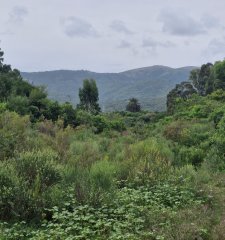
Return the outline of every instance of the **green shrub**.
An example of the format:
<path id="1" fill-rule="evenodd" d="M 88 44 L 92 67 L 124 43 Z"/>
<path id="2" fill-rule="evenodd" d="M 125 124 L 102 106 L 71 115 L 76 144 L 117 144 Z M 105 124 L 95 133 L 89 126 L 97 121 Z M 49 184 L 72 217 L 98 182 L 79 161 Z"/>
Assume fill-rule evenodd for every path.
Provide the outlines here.
<path id="1" fill-rule="evenodd" d="M 15 113 L 9 112 L 5 112 L 1 114 L 0 115 L 0 159 L 3 160 L 7 158 L 12 157 L 14 156 L 15 152 L 19 152 L 25 150 L 29 144 L 27 136 L 27 129 L 28 131 L 30 125 L 29 118 L 28 116 L 22 117 Z"/>
<path id="2" fill-rule="evenodd" d="M 211 112 L 211 110 L 209 106 L 205 105 L 199 105 L 201 104 L 192 106 L 189 112 L 188 116 L 192 118 L 204 118 L 208 117 L 208 116 Z"/>
<path id="3" fill-rule="evenodd" d="M 51 203 L 54 203 L 52 198 L 48 203 L 46 198 L 37 191 L 37 184 L 32 188 L 27 185 L 26 181 L 18 175 L 16 167 L 5 162 L 4 165 L 1 162 L 0 177 L 0 192 L 1 190 L 0 199 L 0 220 L 15 221 L 21 221 L 23 220 L 31 222 L 35 221 L 38 222 L 42 219 L 46 207 L 52 207 Z"/>
<path id="4" fill-rule="evenodd" d="M 166 127 L 163 134 L 166 138 L 175 142 L 179 142 L 182 137 L 184 130 L 187 124 L 186 123 L 186 122 L 179 120 L 177 121 L 175 121 L 166 126 Z"/>
<path id="5" fill-rule="evenodd" d="M 7 103 L 7 107 L 10 111 L 14 111 L 21 115 L 24 115 L 29 113 L 29 99 L 27 97 L 19 96 L 14 96 L 10 97 Z"/>
<path id="6" fill-rule="evenodd" d="M 6 163 L 0 163 L 0 193 L 1 191 L 0 198 L 0 220 L 6 220 L 17 219 L 21 217 L 27 210 L 26 208 L 28 199 L 24 188 L 24 185 L 20 178 L 18 178 L 17 174 L 16 169 Z"/>
<path id="7" fill-rule="evenodd" d="M 73 190 L 71 192 L 78 203 L 87 203 L 90 198 L 91 192 L 90 176 L 88 168 L 84 168 L 81 166 L 77 166 L 73 164 L 69 163 L 70 164 L 65 165 L 63 169 L 62 170 L 63 177 L 62 186 L 64 186 L 64 190 L 69 188 Z"/>
<path id="8" fill-rule="evenodd" d="M 210 168 L 214 170 L 215 171 L 221 171 L 225 169 L 225 156 L 224 152 L 225 146 L 225 140 L 224 136 L 225 132 L 225 116 L 223 116 L 219 122 L 215 133 L 210 139 L 210 148 L 207 155 L 206 160 L 206 161 Z"/>
<path id="9" fill-rule="evenodd" d="M 164 131 L 164 136 L 168 139 L 183 145 L 188 146 L 195 146 L 201 144 L 205 141 L 207 141 L 214 130 L 214 129 L 211 123 L 206 122 L 202 121 L 203 122 L 193 121 L 188 123 L 185 121 L 175 121 L 177 122 L 173 122 L 167 126 L 166 127 Z"/>
<path id="10" fill-rule="evenodd" d="M 90 176 L 91 182 L 95 190 L 99 190 L 98 189 L 107 191 L 111 189 L 112 188 L 114 183 L 113 180 L 114 175 L 115 177 L 116 170 L 114 165 L 110 162 L 105 159 L 94 163 L 91 167 L 90 172 Z"/>
<path id="11" fill-rule="evenodd" d="M 221 152 L 219 148 L 219 146 L 213 145 L 210 149 L 207 155 L 206 160 L 206 164 L 208 168 L 215 172 L 220 171 L 224 171 L 225 169 L 225 160 L 224 151 Z M 225 146 L 225 141 L 223 140 L 221 141 L 217 141 L 218 144 Z"/>
<path id="12" fill-rule="evenodd" d="M 6 112 L 7 107 L 7 103 L 3 102 L 0 102 L 0 114 L 4 112 L 5 110 Z"/>
<path id="13" fill-rule="evenodd" d="M 90 124 L 94 127 L 94 131 L 95 133 L 99 133 L 104 132 L 102 131 L 109 128 L 109 125 L 105 118 L 103 116 L 97 115 L 98 116 L 93 116 L 92 119 L 92 123 Z"/>
<path id="14" fill-rule="evenodd" d="M 1 210 L 0 217 L 1 219 L 14 220 L 40 221 L 42 218 L 46 207 L 52 207 L 53 202 L 59 204 L 59 200 L 62 199 L 60 195 L 56 193 L 56 189 L 55 187 L 61 179 L 61 175 L 60 170 L 55 162 L 57 157 L 55 153 L 46 150 L 43 152 L 37 151 L 21 153 L 20 155 L 13 160 L 1 163 L 0 174 L 0 188 L 1 192 L 0 199 L 0 206 Z"/>
<path id="15" fill-rule="evenodd" d="M 54 152 L 47 150 L 43 151 L 39 151 L 25 152 L 20 154 L 18 158 L 15 159 L 14 163 L 17 170 L 19 176 L 23 178 L 26 183 L 31 187 L 34 187 L 38 194 L 39 192 L 43 192 L 47 188 L 59 182 L 61 178 L 60 174 L 60 170 L 57 168 L 57 164 L 56 161 L 58 157 Z"/>
<path id="16" fill-rule="evenodd" d="M 220 89 L 218 90 L 217 90 L 212 93 L 207 97 L 210 99 L 214 99 L 212 100 L 220 101 L 224 102 L 225 100 L 225 94 L 224 90 Z"/>
<path id="17" fill-rule="evenodd" d="M 92 114 L 89 113 L 89 112 L 78 109 L 76 114 L 77 120 L 78 125 L 91 125 Z"/>
<path id="18" fill-rule="evenodd" d="M 92 141 L 90 140 L 85 142 L 77 141 L 73 141 L 70 146 L 70 156 L 69 163 L 75 166 L 87 167 L 88 169 L 95 161 L 99 160 L 100 156 L 100 153 L 98 144 L 96 141 Z"/>
<path id="19" fill-rule="evenodd" d="M 154 122 L 157 117 L 157 114 L 152 112 L 153 113 L 146 113 L 139 117 L 139 121 L 142 121 L 146 123 Z"/>
<path id="20" fill-rule="evenodd" d="M 110 121 L 109 125 L 111 129 L 121 132 L 125 130 L 126 130 L 126 128 L 124 122 L 119 120 L 112 120 L 114 121 Z"/>
<path id="21" fill-rule="evenodd" d="M 201 149 L 194 147 L 180 147 L 180 149 L 177 158 L 176 156 L 177 161 L 176 164 L 177 166 L 182 165 L 191 164 L 195 166 L 200 166 L 200 165 L 203 161 L 206 155 L 206 153 Z"/>
<path id="22" fill-rule="evenodd" d="M 225 113 L 225 109 L 223 105 L 222 107 L 216 108 L 210 115 L 210 120 L 214 120 L 213 121 L 215 125 L 216 128 L 218 124 L 223 117 Z"/>
<path id="23" fill-rule="evenodd" d="M 173 154 L 166 143 L 163 142 L 163 141 L 152 138 L 144 141 L 141 141 L 136 144 L 132 145 L 130 148 L 130 158 L 133 164 L 133 167 L 136 175 L 137 172 L 141 179 L 145 179 L 149 181 L 155 181 L 166 178 L 166 176 L 170 168 L 171 163 L 173 158 Z"/>

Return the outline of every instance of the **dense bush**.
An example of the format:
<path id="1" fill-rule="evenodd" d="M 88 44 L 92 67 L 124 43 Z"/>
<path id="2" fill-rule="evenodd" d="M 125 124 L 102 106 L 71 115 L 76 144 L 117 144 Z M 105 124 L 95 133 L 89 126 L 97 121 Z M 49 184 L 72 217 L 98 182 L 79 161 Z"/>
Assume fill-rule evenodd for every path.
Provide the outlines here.
<path id="1" fill-rule="evenodd" d="M 36 188 L 37 194 L 44 191 L 49 187 L 57 183 L 60 179 L 60 171 L 57 167 L 57 156 L 54 152 L 46 150 L 43 152 L 39 151 L 27 152 L 22 153 L 15 159 L 14 163 L 17 170 L 18 176 L 24 179 L 24 180 L 28 186 Z"/>
<path id="2" fill-rule="evenodd" d="M 16 170 L 11 166 L 5 163 L 0 163 L 0 188 L 1 192 L 0 197 L 0 219 L 2 220 L 6 220 L 17 219 L 27 211 L 26 207 L 27 203 L 27 198 L 23 183 L 22 182 L 20 178 L 18 178 Z"/>
<path id="3" fill-rule="evenodd" d="M 51 187 L 59 182 L 61 178 L 60 170 L 56 167 L 56 163 L 53 161 L 57 158 L 54 153 L 47 151 L 43 152 L 29 152 L 21 153 L 19 157 L 6 162 L 1 163 L 0 178 L 1 195 L 0 204 L 1 212 L 0 219 L 7 219 L 34 220 L 40 221 L 40 218 L 44 211 L 44 207 L 51 206 L 51 203 L 48 203 L 45 194 L 46 191 L 51 191 Z"/>
<path id="4" fill-rule="evenodd" d="M 138 174 L 138 177 L 142 178 L 143 180 L 152 181 L 159 180 L 165 177 L 169 170 L 171 162 L 173 158 L 173 154 L 170 150 L 168 146 L 162 141 L 155 139 L 151 138 L 153 139 L 148 139 L 140 142 L 131 146 L 130 151 L 130 157 L 133 164 L 133 169 L 135 174 Z"/>
<path id="5" fill-rule="evenodd" d="M 193 166 L 197 166 L 201 165 L 201 164 L 204 160 L 206 156 L 205 151 L 204 153 L 203 149 L 198 148 L 194 147 L 187 147 L 183 146 L 185 147 L 179 147 L 179 150 L 177 151 L 177 155 L 176 157 L 177 161 L 175 161 L 175 165 L 181 165 L 192 164 Z"/>
<path id="6" fill-rule="evenodd" d="M 116 173 L 116 170 L 114 165 L 105 159 L 104 159 L 93 164 L 90 170 L 90 176 L 94 189 L 94 191 L 103 190 L 108 191 L 113 187 L 114 183 L 114 177 Z"/>
<path id="7" fill-rule="evenodd" d="M 29 123 L 29 118 L 28 116 L 24 117 L 21 117 L 15 113 L 11 112 L 5 112 L 1 114 L 0 115 L 0 160 L 3 160 L 10 157 L 14 156 L 14 154 L 18 151 L 26 150 L 29 139 L 28 140 L 27 128 L 29 128 L 30 122 Z"/>

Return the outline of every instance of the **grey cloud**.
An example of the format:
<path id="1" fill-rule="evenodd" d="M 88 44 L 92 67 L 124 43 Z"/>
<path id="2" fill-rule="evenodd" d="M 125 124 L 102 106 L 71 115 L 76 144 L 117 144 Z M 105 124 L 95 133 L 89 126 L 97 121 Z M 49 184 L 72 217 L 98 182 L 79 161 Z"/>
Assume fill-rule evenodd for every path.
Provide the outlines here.
<path id="1" fill-rule="evenodd" d="M 173 42 L 169 41 L 163 42 L 157 41 L 151 38 L 145 38 L 147 39 L 143 39 L 142 46 L 142 47 L 147 48 L 154 48 L 161 47 L 168 48 L 176 46 Z"/>
<path id="2" fill-rule="evenodd" d="M 184 45 L 189 46 L 190 46 L 191 42 L 190 44 L 190 41 L 185 40 L 184 43 Z"/>
<path id="3" fill-rule="evenodd" d="M 25 7 L 21 6 L 15 6 L 9 14 L 9 21 L 7 22 L 15 24 L 19 24 L 23 23 L 24 20 L 28 14 L 28 10 Z"/>
<path id="4" fill-rule="evenodd" d="M 173 35 L 184 36 L 193 36 L 201 34 L 204 34 L 206 31 L 204 26 L 201 21 L 198 21 L 193 18 L 180 10 L 179 12 L 176 12 L 172 10 L 163 10 L 159 16 L 159 21 L 161 21 L 163 25 L 162 29 L 163 31 Z"/>
<path id="5" fill-rule="evenodd" d="M 216 18 L 210 15 L 206 14 L 204 14 L 201 19 L 202 22 L 206 28 L 213 28 L 218 27 L 220 26 L 220 22 L 219 19 Z"/>
<path id="6" fill-rule="evenodd" d="M 210 41 L 207 48 L 204 52 L 205 53 L 221 56 L 219 55 L 224 56 L 225 48 L 225 37 L 221 38 L 223 39 L 214 39 Z"/>
<path id="7" fill-rule="evenodd" d="M 130 48 L 131 46 L 131 45 L 128 41 L 122 40 L 118 46 L 116 47 L 121 48 Z"/>
<path id="8" fill-rule="evenodd" d="M 137 49 L 133 48 L 132 50 L 132 54 L 135 56 L 136 56 L 140 53 L 139 52 Z"/>
<path id="9" fill-rule="evenodd" d="M 9 30 L 5 30 L 1 32 L 0 31 L 0 35 L 4 36 L 5 35 L 13 35 L 15 34 L 11 31 Z"/>
<path id="10" fill-rule="evenodd" d="M 88 22 L 82 19 L 75 17 L 68 17 L 62 21 L 63 29 L 65 34 L 70 37 L 98 37 L 99 35 L 98 33 L 92 25 Z"/>
<path id="11" fill-rule="evenodd" d="M 115 20 L 110 24 L 110 28 L 115 31 L 119 33 L 122 33 L 127 34 L 129 35 L 134 33 L 128 28 L 127 27 L 123 21 L 119 20 Z"/>

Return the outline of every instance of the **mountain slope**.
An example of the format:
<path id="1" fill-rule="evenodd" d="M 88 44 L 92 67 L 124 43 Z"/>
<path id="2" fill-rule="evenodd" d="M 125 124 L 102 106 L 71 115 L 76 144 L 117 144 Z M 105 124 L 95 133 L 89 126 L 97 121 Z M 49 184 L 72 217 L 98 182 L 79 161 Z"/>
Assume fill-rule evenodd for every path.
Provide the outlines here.
<path id="1" fill-rule="evenodd" d="M 169 91 L 177 84 L 188 79 L 190 71 L 197 67 L 185 67 L 176 69 L 158 65 L 156 66 L 141 68 L 118 73 L 99 73 L 81 70 L 77 71 L 63 70 L 40 72 L 30 72 L 32 73 L 23 72 L 22 75 L 27 80 L 35 85 L 45 85 L 48 91 L 49 97 L 60 102 L 70 101 L 74 104 L 79 103 L 78 91 L 82 84 L 83 79 L 92 78 L 96 80 L 99 91 L 99 101 L 104 111 L 117 110 L 123 110 L 129 98 L 134 97 L 138 98 L 143 108 L 143 109 L 156 110 L 160 111 L 165 110 L 166 96 Z"/>

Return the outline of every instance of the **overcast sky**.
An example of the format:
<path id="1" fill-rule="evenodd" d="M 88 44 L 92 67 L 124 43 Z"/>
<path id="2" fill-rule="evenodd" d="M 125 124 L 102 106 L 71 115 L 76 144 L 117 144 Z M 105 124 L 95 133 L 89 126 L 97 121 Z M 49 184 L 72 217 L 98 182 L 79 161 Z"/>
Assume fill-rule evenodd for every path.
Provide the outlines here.
<path id="1" fill-rule="evenodd" d="M 70 69 L 75 70 L 82 69 L 100 72 L 118 72 L 134 68 L 155 65 L 165 65 L 173 67 L 178 67 L 191 65 L 198 66 L 206 62 L 220 60 L 225 57 L 225 0 L 94 0 L 0 0 L 0 47 L 5 51 L 5 62 L 22 71 L 32 71 L 62 69 Z"/>

